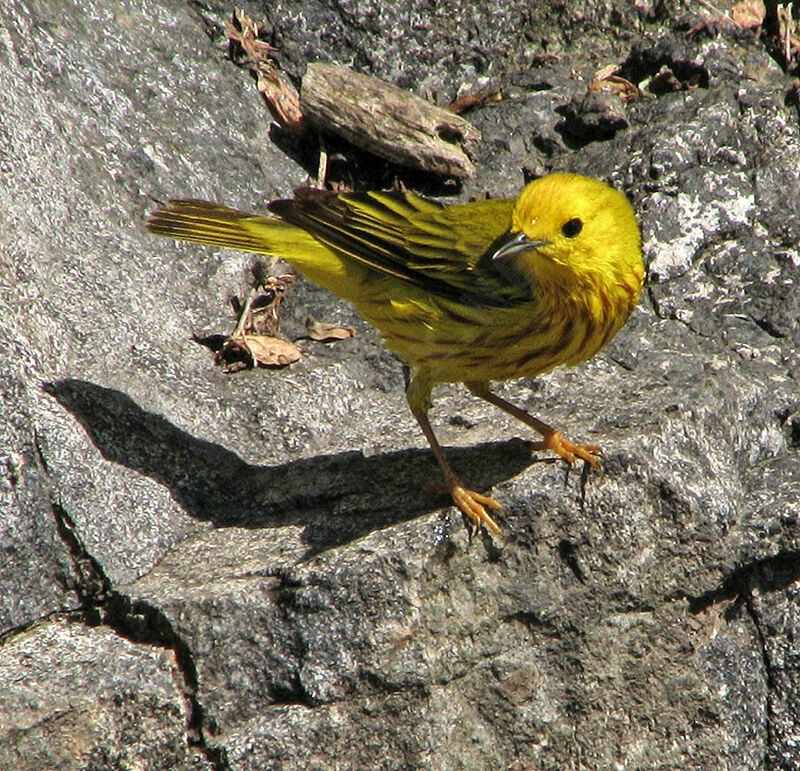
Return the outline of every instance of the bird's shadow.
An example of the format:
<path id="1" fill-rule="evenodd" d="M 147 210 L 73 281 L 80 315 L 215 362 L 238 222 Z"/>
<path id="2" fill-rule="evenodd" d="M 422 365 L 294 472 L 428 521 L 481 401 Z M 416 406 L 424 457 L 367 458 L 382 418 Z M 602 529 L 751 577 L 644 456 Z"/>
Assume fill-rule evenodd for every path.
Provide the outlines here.
<path id="1" fill-rule="evenodd" d="M 103 457 L 150 477 L 167 488 L 177 503 L 192 517 L 222 527 L 265 528 L 293 524 L 303 528 L 302 538 L 312 554 L 347 543 L 373 530 L 409 520 L 447 504 L 449 497 L 425 492 L 425 481 L 441 479 L 429 450 L 409 449 L 367 457 L 357 451 L 300 459 L 273 466 L 249 465 L 232 451 L 182 431 L 160 415 L 145 410 L 125 393 L 76 378 L 45 383 L 42 388 L 75 416 Z M 453 465 L 475 489 L 484 490 L 516 474 L 531 463 L 530 443 L 514 439 L 466 448 L 449 448 L 446 452 Z"/>

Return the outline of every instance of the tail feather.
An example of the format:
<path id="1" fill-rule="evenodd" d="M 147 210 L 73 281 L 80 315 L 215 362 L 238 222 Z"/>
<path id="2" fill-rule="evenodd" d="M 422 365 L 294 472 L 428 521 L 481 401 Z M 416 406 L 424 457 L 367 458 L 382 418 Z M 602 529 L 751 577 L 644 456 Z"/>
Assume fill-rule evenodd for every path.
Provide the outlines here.
<path id="1" fill-rule="evenodd" d="M 356 301 L 364 267 L 325 246 L 305 230 L 275 217 L 246 213 L 215 203 L 194 199 L 170 200 L 168 206 L 151 213 L 146 224 L 148 231 L 157 235 L 209 245 L 269 255 L 285 259 L 314 283 L 327 288 L 347 300 Z"/>
<path id="2" fill-rule="evenodd" d="M 147 222 L 147 230 L 158 235 L 210 245 L 280 256 L 281 247 L 286 243 L 287 237 L 305 235 L 301 230 L 278 219 L 245 213 L 219 204 L 193 199 L 169 201 L 169 207 L 152 212 Z"/>

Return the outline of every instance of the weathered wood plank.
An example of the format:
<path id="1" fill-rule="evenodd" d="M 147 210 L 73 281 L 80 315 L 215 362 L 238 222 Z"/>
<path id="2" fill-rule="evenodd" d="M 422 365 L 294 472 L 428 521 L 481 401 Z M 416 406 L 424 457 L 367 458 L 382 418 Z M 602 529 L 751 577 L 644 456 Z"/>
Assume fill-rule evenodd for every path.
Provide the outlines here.
<path id="1" fill-rule="evenodd" d="M 376 78 L 357 73 L 345 67 L 313 62 L 308 67 L 302 82 L 300 98 L 304 116 L 320 129 L 344 137 L 352 144 L 394 163 L 457 178 L 471 177 L 476 170 L 471 157 L 481 137 L 480 132 L 463 118 L 428 102 L 408 91 Z"/>

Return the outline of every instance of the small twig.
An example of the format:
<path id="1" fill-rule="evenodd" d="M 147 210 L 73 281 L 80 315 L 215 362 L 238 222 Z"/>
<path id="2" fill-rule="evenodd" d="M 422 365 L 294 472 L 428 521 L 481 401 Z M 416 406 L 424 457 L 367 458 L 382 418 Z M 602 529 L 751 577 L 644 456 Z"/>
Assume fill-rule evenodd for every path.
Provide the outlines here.
<path id="1" fill-rule="evenodd" d="M 324 135 L 319 131 L 319 158 L 317 178 L 317 182 L 316 186 L 320 189 L 324 189 L 327 177 L 328 165 L 328 155 L 324 137 Z"/>
<path id="2" fill-rule="evenodd" d="M 783 35 L 785 65 L 787 69 L 791 66 L 792 48 L 791 43 L 792 39 L 793 23 L 792 15 L 793 3 L 790 2 L 784 6 L 779 6 L 779 13 L 783 13 L 784 28 L 781 30 Z"/>
<path id="3" fill-rule="evenodd" d="M 249 319 L 252 305 L 257 293 L 257 290 L 255 286 L 250 286 L 248 290 L 244 303 L 242 305 L 238 320 L 237 325 L 232 334 L 231 337 L 239 337 L 244 335 L 245 328 Z"/>
<path id="4" fill-rule="evenodd" d="M 728 15 L 723 11 L 719 9 L 707 0 L 697 0 L 699 5 L 716 14 L 722 18 L 726 20 L 730 21 Z"/>
<path id="5" fill-rule="evenodd" d="M 736 26 L 732 19 L 724 12 L 706 0 L 697 0 L 699 5 L 718 17 L 717 21 L 710 19 L 705 19 L 688 30 L 685 35 L 691 36 L 704 29 L 713 23 L 726 24 L 734 27 Z"/>

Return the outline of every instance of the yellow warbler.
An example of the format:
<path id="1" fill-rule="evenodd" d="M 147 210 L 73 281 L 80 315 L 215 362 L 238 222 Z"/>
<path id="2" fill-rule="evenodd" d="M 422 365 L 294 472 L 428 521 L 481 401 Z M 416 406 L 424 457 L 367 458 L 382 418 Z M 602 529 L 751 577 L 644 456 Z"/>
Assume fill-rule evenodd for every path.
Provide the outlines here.
<path id="1" fill-rule="evenodd" d="M 294 199 L 272 201 L 267 207 L 274 217 L 265 217 L 198 200 L 176 200 L 151 215 L 146 227 L 158 235 L 277 256 L 287 260 L 309 279 L 353 304 L 362 316 L 381 331 L 386 344 L 410 367 L 406 399 L 442 470 L 453 501 L 475 525 L 485 524 L 493 533 L 501 531 L 486 507 L 503 510 L 494 499 L 466 488 L 447 461 L 427 418 L 433 385 L 440 382 L 463 382 L 472 393 L 525 422 L 544 438 L 535 448 L 552 450 L 571 464 L 578 457 L 596 467 L 601 451 L 597 446 L 573 444 L 555 429 L 490 391 L 489 381 L 537 375 L 561 364 L 574 365 L 595 355 L 623 325 L 638 302 L 644 274 L 638 225 L 631 206 L 623 194 L 597 180 L 573 174 L 552 174 L 528 184 L 516 199 L 488 200 L 448 206 L 407 193 L 336 194 L 317 190 L 299 191 Z"/>

